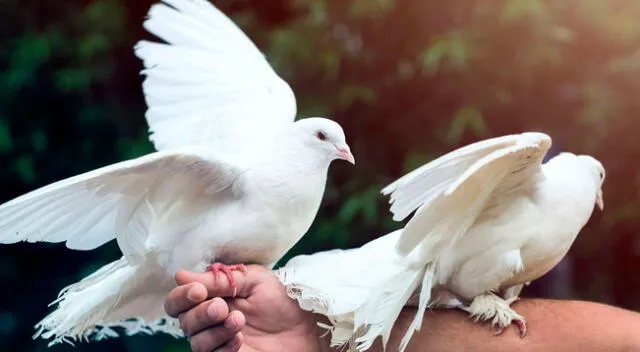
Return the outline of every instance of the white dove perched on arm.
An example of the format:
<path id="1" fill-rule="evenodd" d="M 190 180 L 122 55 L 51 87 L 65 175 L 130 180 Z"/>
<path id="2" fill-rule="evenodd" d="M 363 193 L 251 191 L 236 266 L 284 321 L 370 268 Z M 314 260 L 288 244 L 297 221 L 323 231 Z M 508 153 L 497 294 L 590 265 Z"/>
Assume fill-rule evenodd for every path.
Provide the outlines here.
<path id="1" fill-rule="evenodd" d="M 519 326 L 522 338 L 526 333 L 526 320 L 508 306 L 517 298 L 523 285 L 547 273 L 565 256 L 577 235 L 590 218 L 595 205 L 603 209 L 602 188 L 606 173 L 601 163 L 590 156 L 561 153 L 542 165 L 543 159 L 551 145 L 550 137 L 542 133 L 524 133 L 481 141 L 449 153 L 413 171 L 385 188 L 382 193 L 391 195 L 391 209 L 395 220 L 400 221 L 417 210 L 404 229 L 397 245 L 400 254 L 410 254 L 417 246 L 418 258 L 422 263 L 433 265 L 435 279 L 431 287 L 422 287 L 420 305 L 424 307 L 431 298 L 431 289 L 436 288 L 437 299 L 443 305 L 459 307 L 478 319 L 491 320 L 500 333 L 513 322 Z"/>
<path id="2" fill-rule="evenodd" d="M 61 292 L 57 309 L 38 324 L 36 336 L 53 339 L 52 343 L 81 339 L 117 336 L 110 327 L 124 327 L 128 333 L 161 331 L 181 335 L 176 323 L 165 315 L 162 305 L 167 294 L 175 285 L 172 275 L 180 269 L 222 271 L 229 277 L 231 270 L 243 269 L 242 263 L 256 263 L 271 266 L 294 245 L 309 228 L 319 208 L 330 163 L 337 158 L 354 162 L 341 127 L 328 119 L 310 118 L 295 122 L 296 102 L 290 87 L 275 73 L 255 46 L 229 18 L 205 0 L 165 0 L 165 4 L 154 4 L 143 26 L 167 43 L 140 42 L 135 50 L 146 66 L 143 90 L 149 107 L 146 117 L 158 152 L 109 166 L 57 182 L 17 198 L 0 206 L 0 243 L 33 242 L 65 242 L 70 249 L 91 250 L 115 238 L 124 256 Z"/>
<path id="3" fill-rule="evenodd" d="M 601 187 L 605 177 L 602 165 L 591 157 L 562 153 L 542 166 L 541 161 L 551 145 L 550 137 L 541 133 L 526 133 L 485 140 L 451 152 L 419 168 L 386 187 L 382 193 L 391 194 L 392 211 L 398 221 L 419 209 L 405 228 L 384 236 L 356 249 L 331 251 L 293 258 L 277 273 L 291 297 L 296 299 L 302 308 L 325 315 L 331 323 L 332 346 L 346 345 L 357 351 L 366 351 L 378 336 L 382 336 L 384 346 L 402 307 L 409 301 L 417 298 L 419 308 L 399 347 L 399 352 L 405 349 L 413 333 L 421 327 L 424 313 L 429 306 L 435 304 L 461 308 L 480 318 L 491 319 L 500 331 L 514 321 L 526 332 L 525 320 L 508 306 L 518 295 L 523 284 L 536 279 L 552 269 L 567 252 L 579 232 L 589 219 L 595 204 L 603 208 Z M 337 267 L 329 277 L 321 274 L 328 264 Z M 418 288 L 419 296 L 412 296 Z"/>

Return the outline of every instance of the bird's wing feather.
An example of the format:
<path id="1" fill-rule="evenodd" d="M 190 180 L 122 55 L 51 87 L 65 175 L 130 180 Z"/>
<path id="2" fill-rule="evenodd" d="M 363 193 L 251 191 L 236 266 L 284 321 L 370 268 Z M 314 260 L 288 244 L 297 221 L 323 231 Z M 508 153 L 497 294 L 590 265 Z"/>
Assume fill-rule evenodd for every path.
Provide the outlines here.
<path id="1" fill-rule="evenodd" d="M 385 195 L 390 195 L 391 210 L 394 220 L 401 221 L 422 205 L 430 203 L 438 196 L 459 176 L 480 159 L 498 150 L 514 145 L 520 135 L 509 135 L 482 141 L 457 149 L 438 158 L 412 171 L 385 187 L 381 192 Z"/>
<path id="2" fill-rule="evenodd" d="M 473 144 L 450 153 L 420 168 L 395 182 L 382 191 L 386 194 L 391 194 L 392 210 L 396 220 L 402 219 L 418 208 L 416 213 L 406 226 L 397 247 L 403 253 L 411 252 L 421 241 L 428 252 L 425 256 L 430 256 L 456 241 L 481 216 L 495 211 L 506 197 L 515 192 L 522 192 L 540 176 L 540 166 L 543 158 L 552 143 L 550 137 L 541 133 L 527 133 L 523 134 L 506 136 Z"/>
<path id="3" fill-rule="evenodd" d="M 143 88 L 148 107 L 146 117 L 152 133 L 151 138 L 158 150 L 209 141 L 219 152 L 235 152 L 255 143 L 255 139 L 269 135 L 294 121 L 296 113 L 296 100 L 290 86 L 277 75 L 262 54 L 244 33 L 226 16 L 206 0 L 164 0 L 165 4 L 152 5 L 144 25 L 147 30 L 167 43 L 156 43 L 143 40 L 136 45 L 135 54 L 143 61 L 145 78 Z"/>
<path id="4" fill-rule="evenodd" d="M 129 261 L 144 253 L 150 223 L 155 211 L 168 208 L 179 202 L 198 198 L 207 193 L 214 197 L 232 186 L 242 173 L 242 168 L 229 162 L 207 154 L 198 149 L 191 148 L 173 152 L 159 152 L 108 166 L 51 184 L 19 197 L 0 206 L 0 243 L 33 242 L 65 242 L 68 248 L 80 250 L 92 250 L 115 238 Z"/>

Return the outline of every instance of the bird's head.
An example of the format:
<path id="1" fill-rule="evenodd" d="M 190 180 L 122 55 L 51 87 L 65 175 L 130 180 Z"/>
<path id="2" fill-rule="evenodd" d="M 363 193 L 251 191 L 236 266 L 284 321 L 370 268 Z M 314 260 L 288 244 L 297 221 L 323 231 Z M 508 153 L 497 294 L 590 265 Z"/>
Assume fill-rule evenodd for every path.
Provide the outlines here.
<path id="1" fill-rule="evenodd" d="M 294 127 L 299 131 L 298 135 L 301 139 L 304 145 L 326 157 L 331 161 L 338 159 L 344 160 L 355 165 L 355 160 L 346 141 L 345 135 L 341 126 L 337 123 L 331 120 L 323 118 L 305 118 L 294 123 Z"/>
<path id="2" fill-rule="evenodd" d="M 576 158 L 591 172 L 598 187 L 596 198 L 596 204 L 602 211 L 604 207 L 602 187 L 604 182 L 606 175 L 604 167 L 601 162 L 594 158 L 590 156 L 586 155 L 580 155 Z"/>

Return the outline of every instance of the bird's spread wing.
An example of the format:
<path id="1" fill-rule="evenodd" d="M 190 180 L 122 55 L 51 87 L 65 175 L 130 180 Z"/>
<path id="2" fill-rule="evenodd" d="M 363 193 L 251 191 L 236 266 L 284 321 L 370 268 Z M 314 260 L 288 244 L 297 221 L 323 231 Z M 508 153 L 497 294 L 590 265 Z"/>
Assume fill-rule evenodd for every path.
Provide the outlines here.
<path id="1" fill-rule="evenodd" d="M 543 158 L 551 145 L 551 137 L 541 133 L 526 133 L 506 136 L 475 143 L 445 155 L 410 173 L 383 189 L 383 194 L 391 194 L 391 209 L 395 220 L 402 220 L 417 209 L 416 213 L 406 226 L 397 247 L 403 253 L 411 252 L 421 241 L 428 250 L 427 256 L 437 253 L 444 247 L 453 243 L 480 217 L 497 211 L 501 203 L 509 194 L 526 191 L 528 185 L 533 185 L 537 177 L 541 177 L 540 167 Z"/>
<path id="2" fill-rule="evenodd" d="M 65 242 L 68 248 L 80 250 L 92 250 L 115 238 L 128 261 L 135 262 L 146 250 L 145 245 L 151 221 L 158 212 L 165 213 L 179 204 L 193 206 L 198 202 L 220 198 L 225 191 L 236 197 L 241 197 L 240 191 L 233 185 L 238 181 L 243 169 L 226 161 L 206 154 L 196 148 L 174 152 L 158 152 L 135 159 L 115 164 L 57 182 L 24 195 L 0 206 L 0 243 L 33 242 Z"/>
<path id="3" fill-rule="evenodd" d="M 234 152 L 256 143 L 254 139 L 269 135 L 294 121 L 296 113 L 296 100 L 290 86 L 276 74 L 263 55 L 243 32 L 225 15 L 206 0 L 164 0 L 165 4 L 152 5 L 144 25 L 146 29 L 167 43 L 140 41 L 135 50 L 137 56 L 143 61 L 145 78 L 143 89 L 148 107 L 146 117 L 152 133 L 151 138 L 158 150 L 162 150 L 207 141 L 221 152 Z"/>

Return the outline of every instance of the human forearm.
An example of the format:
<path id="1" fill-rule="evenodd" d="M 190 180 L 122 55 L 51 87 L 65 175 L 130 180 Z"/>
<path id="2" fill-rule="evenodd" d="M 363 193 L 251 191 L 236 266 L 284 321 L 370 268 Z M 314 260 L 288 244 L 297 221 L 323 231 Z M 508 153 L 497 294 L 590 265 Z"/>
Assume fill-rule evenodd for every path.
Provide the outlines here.
<path id="1" fill-rule="evenodd" d="M 525 299 L 512 305 L 520 314 L 526 317 L 529 325 L 529 334 L 522 340 L 515 331 L 508 330 L 499 336 L 494 336 L 488 324 L 475 324 L 464 312 L 452 309 L 427 311 L 421 330 L 415 334 L 406 352 L 449 351 L 503 351 L 507 350 L 528 351 L 552 351 L 563 352 L 578 351 L 582 352 L 595 351 L 631 351 L 640 350 L 640 314 L 605 305 L 587 302 L 532 299 Z M 414 308 L 405 308 L 396 323 L 387 350 L 394 351 L 402 338 L 416 311 Z M 379 341 L 371 351 L 376 352 L 382 351 Z"/>

